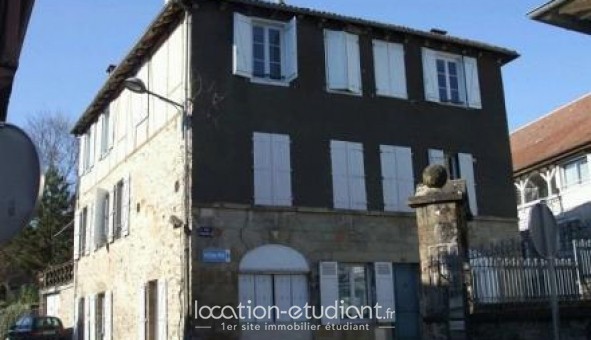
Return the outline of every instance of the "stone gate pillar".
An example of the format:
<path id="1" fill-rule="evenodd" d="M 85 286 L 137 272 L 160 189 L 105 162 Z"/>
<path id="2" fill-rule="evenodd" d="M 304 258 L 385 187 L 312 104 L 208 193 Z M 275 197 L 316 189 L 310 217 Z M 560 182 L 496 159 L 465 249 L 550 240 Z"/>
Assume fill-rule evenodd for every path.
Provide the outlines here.
<path id="1" fill-rule="evenodd" d="M 469 268 L 467 258 L 467 221 L 469 213 L 467 202 L 465 181 L 461 180 L 448 181 L 447 171 L 442 165 L 433 165 L 425 168 L 422 178 L 423 183 L 418 186 L 415 197 L 409 197 L 409 205 L 416 209 L 421 273 L 420 306 L 422 321 L 422 338 L 427 339 L 467 339 L 467 288 Z"/>

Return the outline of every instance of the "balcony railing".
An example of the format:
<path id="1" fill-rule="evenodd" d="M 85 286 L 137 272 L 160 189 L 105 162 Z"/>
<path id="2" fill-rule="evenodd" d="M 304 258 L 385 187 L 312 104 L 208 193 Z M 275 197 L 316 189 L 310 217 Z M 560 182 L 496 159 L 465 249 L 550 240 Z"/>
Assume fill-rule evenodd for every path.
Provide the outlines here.
<path id="1" fill-rule="evenodd" d="M 40 284 L 41 288 L 45 288 L 67 284 L 73 280 L 74 269 L 74 265 L 72 261 L 55 266 L 53 266 L 44 271 L 40 276 Z"/>

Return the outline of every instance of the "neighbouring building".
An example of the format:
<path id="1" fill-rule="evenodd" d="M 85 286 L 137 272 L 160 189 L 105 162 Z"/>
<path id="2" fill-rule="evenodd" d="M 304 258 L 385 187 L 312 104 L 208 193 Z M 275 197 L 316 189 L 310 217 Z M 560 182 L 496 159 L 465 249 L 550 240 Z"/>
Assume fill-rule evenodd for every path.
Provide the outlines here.
<path id="1" fill-rule="evenodd" d="M 307 338 L 340 339 L 350 336 L 339 330 L 280 334 L 232 331 L 216 321 L 199 319 L 195 306 L 276 305 L 284 310 L 292 306 L 329 306 L 340 300 L 346 306 L 381 305 L 397 313 L 383 320 L 365 319 L 372 329 L 354 334 L 356 339 L 420 338 L 418 295 L 420 269 L 416 218 L 406 203 L 427 164 L 445 164 L 451 178 L 465 178 L 472 215 L 470 242 L 481 243 L 517 234 L 517 222 L 501 67 L 518 56 L 514 51 L 474 41 L 452 37 L 439 30 L 427 32 L 276 3 L 254 0 L 190 0 L 169 2 L 124 59 L 116 67 L 72 130 L 80 139 L 80 182 L 75 223 L 74 334 L 84 339 L 168 339 Z M 241 320 L 239 325 L 274 324 L 294 320 L 274 311 L 261 320 Z M 125 85 L 144 90 L 133 77 L 143 80 L 148 93 L 130 92 Z M 344 319 L 311 321 L 316 323 L 348 323 Z"/>
<path id="2" fill-rule="evenodd" d="M 519 221 L 520 230 L 525 231 L 528 227 L 530 207 L 539 202 L 545 202 L 551 209 L 555 215 L 561 228 L 561 240 L 563 247 L 569 247 L 570 241 L 591 223 L 591 179 L 589 175 L 589 165 L 591 161 L 591 119 L 589 115 L 591 111 L 591 93 L 553 111 L 547 115 L 522 127 L 511 133 L 511 145 L 515 183 L 517 189 Z"/>
<path id="3" fill-rule="evenodd" d="M 529 13 L 530 18 L 541 22 L 579 32 L 587 34 L 591 34 L 591 3 L 586 0 L 552 0 L 539 7 Z"/>

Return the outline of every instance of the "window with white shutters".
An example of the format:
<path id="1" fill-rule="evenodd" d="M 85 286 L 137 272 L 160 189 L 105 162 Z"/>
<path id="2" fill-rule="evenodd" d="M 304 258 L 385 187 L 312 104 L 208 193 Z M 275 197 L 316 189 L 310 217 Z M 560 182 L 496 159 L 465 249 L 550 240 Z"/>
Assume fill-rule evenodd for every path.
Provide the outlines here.
<path id="1" fill-rule="evenodd" d="M 74 253 L 76 259 L 81 255 L 87 254 L 87 233 L 89 216 L 88 212 L 89 208 L 85 206 L 78 212 L 77 217 L 78 223 L 75 222 L 75 236 Z M 76 223 L 78 227 L 76 231 Z"/>
<path id="2" fill-rule="evenodd" d="M 253 156 L 254 188 L 254 199 L 256 205 L 292 206 L 291 174 L 290 145 L 289 136 L 285 135 L 254 132 L 253 135 Z"/>
<path id="3" fill-rule="evenodd" d="M 331 91 L 346 92 L 354 94 L 361 94 L 362 90 L 361 71 L 359 45 L 359 36 L 342 31 L 324 30 L 325 44 L 325 60 L 326 74 L 327 90 Z"/>
<path id="4" fill-rule="evenodd" d="M 382 178 L 384 201 L 384 210 L 389 211 L 413 211 L 407 204 L 408 197 L 413 196 L 414 192 L 414 175 L 411 149 L 407 147 L 381 145 L 380 147 Z"/>
<path id="5" fill-rule="evenodd" d="M 332 140 L 330 145 L 331 149 L 332 174 L 333 184 L 333 200 L 335 208 L 344 209 L 367 210 L 367 204 L 365 182 L 364 161 L 363 148 L 362 144 L 350 142 Z"/>
<path id="6" fill-rule="evenodd" d="M 402 44 L 387 42 L 379 40 L 373 40 L 374 74 L 375 74 L 376 90 L 376 95 L 404 98 L 408 98 L 407 91 L 404 54 L 404 47 Z"/>
<path id="7" fill-rule="evenodd" d="M 475 108 L 482 108 L 478 72 L 477 60 L 474 58 L 423 48 L 422 51 L 425 100 Z"/>
<path id="8" fill-rule="evenodd" d="M 350 310 L 349 314 L 337 314 L 334 319 L 332 315 L 323 315 L 322 324 L 337 323 L 344 319 L 367 319 L 380 317 L 379 322 L 393 322 L 395 305 L 394 296 L 394 280 L 391 262 L 377 262 L 372 265 L 363 263 L 353 263 L 319 262 L 320 282 L 320 298 L 321 306 L 325 309 L 330 306 L 343 306 L 345 311 Z M 366 306 L 373 307 L 377 305 L 381 307 L 377 316 L 377 309 L 372 309 L 371 314 Z M 363 315 L 357 315 L 356 311 L 363 312 Z"/>
<path id="9" fill-rule="evenodd" d="M 298 73 L 297 58 L 297 21 L 295 17 L 288 22 L 274 21 L 247 16 L 234 12 L 233 74 L 248 78 L 255 82 L 287 84 L 297 78 Z"/>
<path id="10" fill-rule="evenodd" d="M 94 239 L 95 247 L 98 248 L 104 245 L 107 240 L 109 216 L 110 198 L 109 192 L 105 190 L 101 189 L 97 189 L 95 208 L 95 219 L 94 226 L 95 230 L 94 235 Z"/>
<path id="11" fill-rule="evenodd" d="M 478 215 L 478 209 L 476 187 L 474 164 L 474 160 L 472 155 L 467 153 L 451 153 L 436 149 L 429 149 L 428 153 L 429 157 L 429 164 L 439 164 L 444 166 L 448 171 L 448 175 L 450 179 L 464 179 L 466 183 L 468 197 L 470 209 L 473 215 Z"/>

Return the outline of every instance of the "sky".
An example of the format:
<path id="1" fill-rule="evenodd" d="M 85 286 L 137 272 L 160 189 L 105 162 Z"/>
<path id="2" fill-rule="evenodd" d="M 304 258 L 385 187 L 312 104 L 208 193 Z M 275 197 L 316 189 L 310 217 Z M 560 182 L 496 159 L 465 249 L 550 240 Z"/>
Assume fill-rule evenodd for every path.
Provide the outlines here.
<path id="1" fill-rule="evenodd" d="M 527 17 L 527 13 L 543 4 L 546 0 L 362 0 L 285 0 L 288 4 L 316 9 L 424 30 L 439 28 L 448 31 L 448 35 L 477 40 L 515 50 L 522 56 L 502 68 L 509 127 L 511 131 L 549 112 L 590 92 L 591 46 L 590 36 L 533 21 Z M 106 70 L 109 64 L 117 64 L 127 53 L 162 8 L 165 0 L 37 0 L 34 7 L 8 109 L 8 121 L 21 127 L 29 116 L 45 112 L 60 112 L 76 120 L 90 103 L 107 78 Z"/>

